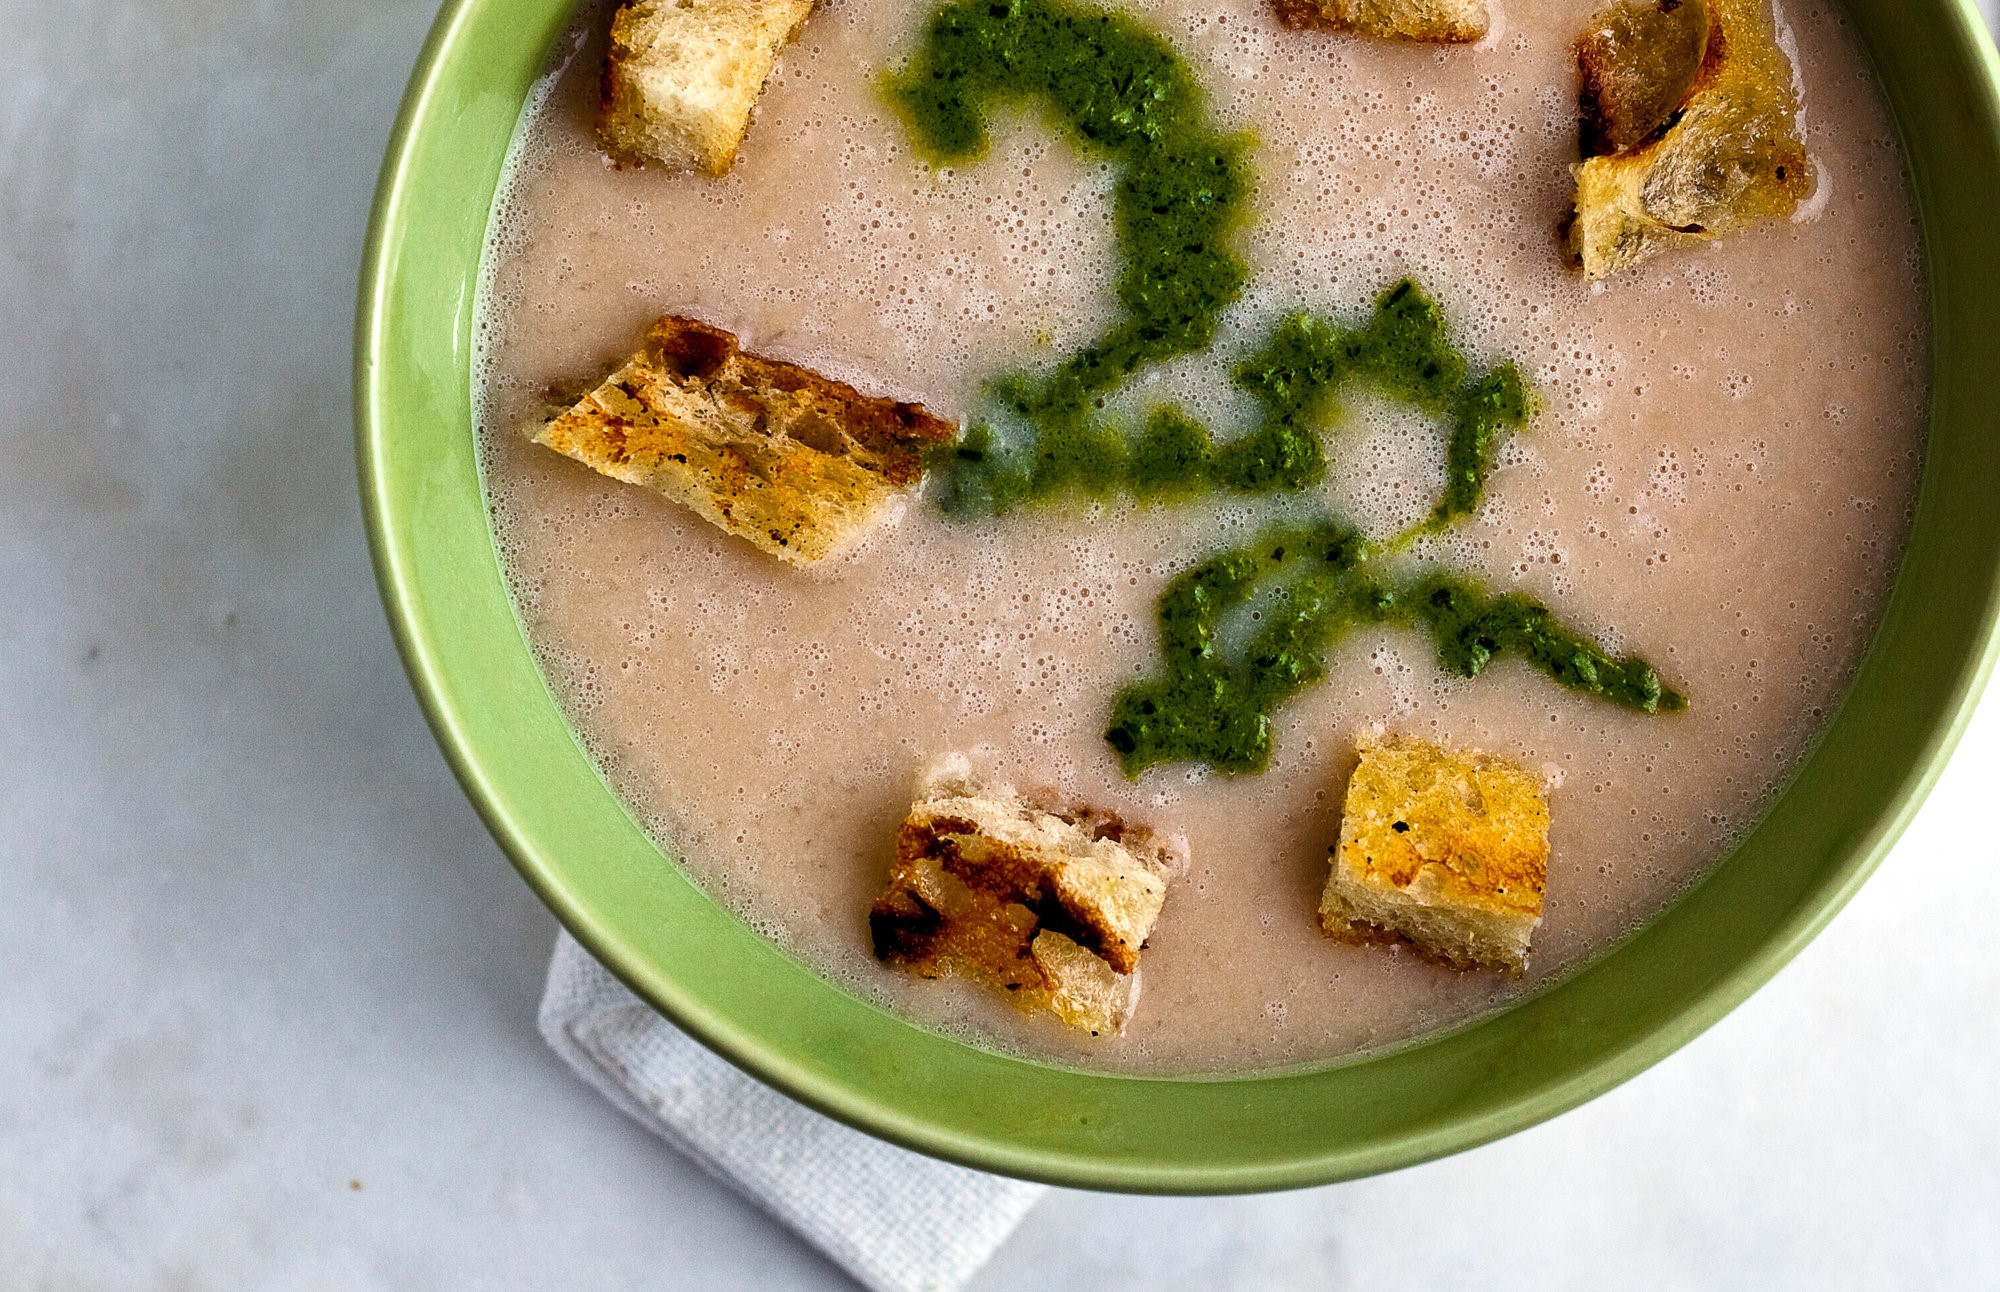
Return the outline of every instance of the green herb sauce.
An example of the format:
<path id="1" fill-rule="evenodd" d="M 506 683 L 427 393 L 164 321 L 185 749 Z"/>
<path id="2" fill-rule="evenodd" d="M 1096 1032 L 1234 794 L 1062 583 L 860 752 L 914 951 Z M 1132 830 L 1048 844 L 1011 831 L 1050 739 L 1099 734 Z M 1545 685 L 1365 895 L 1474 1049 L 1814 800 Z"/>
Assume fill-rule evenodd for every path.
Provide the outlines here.
<path id="1" fill-rule="evenodd" d="M 995 515 L 1027 502 L 1074 494 L 1101 497 L 1127 493 L 1145 502 L 1178 501 L 1214 491 L 1256 494 L 1300 491 L 1322 481 L 1328 466 L 1319 430 L 1338 414 L 1338 394 L 1352 382 L 1363 382 L 1439 417 L 1450 425 L 1446 489 L 1424 527 L 1437 529 L 1477 509 L 1501 436 L 1527 422 L 1533 397 L 1510 362 L 1472 379 L 1464 356 L 1452 345 L 1438 305 L 1414 281 L 1405 279 L 1381 294 L 1371 320 L 1358 328 L 1343 328 L 1307 312 L 1282 320 L 1264 347 L 1235 367 L 1234 382 L 1263 405 L 1263 418 L 1254 430 L 1218 445 L 1207 428 L 1176 407 L 1157 408 L 1136 432 L 1121 432 L 1094 416 L 1043 421 L 1009 444 L 984 420 L 937 457 L 941 506 L 957 516 Z"/>
<path id="2" fill-rule="evenodd" d="M 1247 274 L 1229 246 L 1252 186 L 1242 143 L 1210 120 L 1199 84 L 1169 44 L 1130 16 L 1066 0 L 953 0 L 933 14 L 918 52 L 883 84 L 925 158 L 937 166 L 975 160 L 988 149 L 987 116 L 995 105 L 1037 105 L 1075 146 L 1114 162 L 1113 226 L 1120 262 L 1116 287 L 1122 318 L 1050 373 L 1007 373 L 987 383 L 989 412 L 933 460 L 942 507 L 956 516 L 986 516 L 1066 494 L 1171 502 L 1213 492 L 1264 494 L 1304 490 L 1324 479 L 1328 465 L 1320 435 L 1350 382 L 1363 382 L 1430 413 L 1450 428 L 1445 486 L 1427 519 L 1386 546 L 1450 526 L 1478 509 L 1499 442 L 1531 417 L 1535 400 L 1512 363 L 1475 375 L 1449 338 L 1439 306 L 1410 279 L 1383 292 L 1365 324 L 1348 329 L 1306 312 L 1287 317 L 1232 376 L 1262 407 L 1257 426 L 1224 442 L 1181 408 L 1155 407 L 1136 428 L 1112 426 L 1099 410 L 1140 367 L 1206 348 Z M 1393 623 L 1429 631 L 1444 669 L 1470 679 L 1501 654 L 1516 654 L 1563 685 L 1648 714 L 1687 707 L 1643 659 L 1613 657 L 1527 595 L 1489 593 L 1475 581 L 1441 571 L 1398 582 L 1370 567 L 1375 549 L 1355 530 L 1328 522 L 1274 531 L 1258 543 L 1208 560 L 1170 581 L 1158 606 L 1163 670 L 1119 693 L 1106 735 L 1130 777 L 1162 762 L 1199 761 L 1225 772 L 1259 772 L 1269 761 L 1274 710 L 1325 674 L 1327 650 L 1353 625 Z"/>
<path id="3" fill-rule="evenodd" d="M 1053 124 L 1079 148 L 1111 159 L 1118 169 L 1112 220 L 1121 261 L 1115 289 L 1125 317 L 1049 375 L 1016 374 L 993 383 L 993 393 L 1009 411 L 1038 429 L 1076 428 L 1096 397 L 1115 388 L 1143 365 L 1204 348 L 1211 341 L 1220 312 L 1239 295 L 1247 270 L 1228 244 L 1242 218 L 1250 184 L 1241 140 L 1223 134 L 1209 116 L 1196 77 L 1165 40 L 1128 15 L 1062 0 L 961 0 L 937 10 L 912 61 L 884 81 L 887 97 L 903 116 L 921 153 L 935 165 L 976 160 L 988 147 L 986 124 L 991 105 L 1032 103 L 1046 107 Z M 1054 461 L 1068 463 L 1068 446 L 1056 446 Z"/>
<path id="4" fill-rule="evenodd" d="M 1325 676 L 1327 650 L 1355 625 L 1389 623 L 1429 630 L 1445 671 L 1474 678 L 1499 656 L 1515 653 L 1562 685 L 1645 713 L 1680 711 L 1688 703 L 1641 658 L 1612 656 L 1588 638 L 1561 623 L 1547 606 L 1520 593 L 1491 595 L 1475 581 L 1439 571 L 1398 582 L 1369 569 L 1369 546 L 1357 531 L 1334 522 L 1278 530 L 1250 546 L 1212 558 L 1172 579 L 1159 602 L 1158 625 L 1164 668 L 1118 694 L 1106 733 L 1129 778 L 1164 762 L 1195 761 L 1229 773 L 1261 772 L 1270 761 L 1272 713 L 1295 694 Z M 1228 628 L 1254 616 L 1256 631 L 1240 647 L 1230 649 Z M 1259 591 L 1272 594 L 1253 610 Z"/>

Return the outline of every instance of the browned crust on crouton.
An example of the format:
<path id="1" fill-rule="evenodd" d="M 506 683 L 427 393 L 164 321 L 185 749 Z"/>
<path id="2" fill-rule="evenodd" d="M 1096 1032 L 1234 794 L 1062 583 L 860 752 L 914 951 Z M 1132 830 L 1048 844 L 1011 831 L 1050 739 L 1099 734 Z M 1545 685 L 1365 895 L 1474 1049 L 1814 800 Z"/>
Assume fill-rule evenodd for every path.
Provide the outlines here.
<path id="1" fill-rule="evenodd" d="M 760 5 L 728 4 L 710 8 L 699 0 L 670 5 L 694 23 L 671 34 L 666 58 L 711 53 L 727 48 L 734 56 L 720 83 L 715 82 L 713 65 L 680 68 L 686 80 L 651 98 L 635 70 L 659 72 L 655 56 L 662 21 L 660 0 L 625 0 L 613 14 L 600 82 L 596 129 L 600 149 L 619 167 L 658 162 L 722 177 L 732 167 L 779 48 L 795 39 L 814 6 L 810 0 L 766 0 Z"/>
<path id="2" fill-rule="evenodd" d="M 615 43 L 602 63 L 599 81 L 599 95 L 595 132 L 600 150 L 619 167 L 643 164 L 643 159 L 626 147 L 612 123 L 626 97 L 623 63 Z"/>
<path id="3" fill-rule="evenodd" d="M 1314 0 L 1272 0 L 1272 10 L 1281 25 L 1291 30 L 1305 30 L 1334 27 L 1334 23 Z"/>
<path id="4" fill-rule="evenodd" d="M 863 394 L 852 386 L 801 365 L 740 350 L 737 336 L 726 330 L 682 316 L 664 316 L 648 332 L 644 352 L 656 368 L 691 386 L 704 385 L 738 406 L 768 417 L 776 396 L 800 396 L 809 407 L 833 421 L 852 444 L 847 455 L 894 486 L 907 486 L 922 478 L 927 451 L 957 438 L 957 426 L 916 403 Z"/>
<path id="5" fill-rule="evenodd" d="M 1696 0 L 1626 0 L 1596 15 L 1578 42 L 1580 162 L 1572 168 L 1576 184 L 1574 211 L 1558 230 L 1574 264 L 1596 280 L 1671 247 L 1697 245 L 1764 220 L 1791 216 L 1816 187 L 1816 175 L 1799 129 L 1794 69 L 1780 41 L 1767 0 L 1698 0 L 1708 32 L 1697 69 L 1687 67 Z"/>
<path id="6" fill-rule="evenodd" d="M 1633 19 L 1616 27 L 1601 17 L 1577 39 L 1576 50 L 1579 72 L 1579 154 L 1584 158 L 1613 155 L 1643 146 L 1664 134 L 1677 120 L 1689 98 L 1713 83 L 1724 52 L 1723 26 L 1710 18 L 1705 0 L 1654 0 Z M 1648 34 L 1660 41 L 1678 43 L 1685 39 L 1700 40 L 1699 50 L 1676 47 L 1657 50 L 1639 66 L 1629 43 Z M 1695 28 L 1705 29 L 1705 39 L 1695 33 Z M 1653 32 L 1644 30 L 1648 18 Z"/>
<path id="7" fill-rule="evenodd" d="M 987 836 L 969 819 L 929 815 L 918 809 L 899 828 L 890 888 L 870 912 L 877 955 L 885 961 L 924 971 L 950 955 L 968 959 L 1011 982 L 1010 966 L 1026 956 L 1027 944 L 1040 929 L 1059 931 L 1124 975 L 1137 967 L 1139 949 L 1122 940 L 1101 909 L 1061 892 L 1044 852 Z M 1138 859 L 1160 848 L 1149 833 L 1107 813 L 1068 812 L 1055 815 L 1095 837 L 1119 842 Z M 954 901 L 949 928 L 939 909 L 924 898 L 913 878 L 928 862 L 965 885 L 962 903 Z"/>
<path id="8" fill-rule="evenodd" d="M 1156 921 L 1179 856 L 1176 846 L 1107 812 L 1033 805 L 1005 791 L 987 793 L 959 781 L 942 785 L 935 779 L 923 789 L 898 832 L 888 887 L 872 906 L 869 919 L 874 952 L 881 961 L 928 978 L 959 974 L 1001 989 L 1020 1009 L 1051 1011 L 1068 1024 L 1097 1034 L 1118 1030 L 1134 996 L 1139 954 Z"/>
<path id="9" fill-rule="evenodd" d="M 1483 38 L 1489 27 L 1484 5 L 1458 0 L 1271 0 L 1272 11 L 1281 25 L 1292 30 L 1336 30 L 1377 37 L 1427 43 L 1473 43 Z"/>
<path id="10" fill-rule="evenodd" d="M 1549 815 L 1539 779 L 1508 760 L 1474 750 L 1457 750 L 1409 738 L 1365 739 L 1345 794 L 1339 843 L 1330 850 L 1331 868 L 1321 904 L 1321 923 L 1327 934 L 1344 941 L 1406 941 L 1429 959 L 1461 969 L 1481 967 L 1519 976 L 1524 966 L 1529 936 L 1540 920 L 1547 877 Z"/>
<path id="11" fill-rule="evenodd" d="M 656 322 L 638 353 L 535 434 L 536 441 L 615 479 L 653 489 L 786 561 L 808 565 L 838 550 L 874 523 L 891 495 L 921 480 L 928 451 L 955 439 L 956 427 L 917 404 L 863 394 L 847 384 L 793 363 L 742 351 L 733 333 L 693 319 L 670 315 Z"/>

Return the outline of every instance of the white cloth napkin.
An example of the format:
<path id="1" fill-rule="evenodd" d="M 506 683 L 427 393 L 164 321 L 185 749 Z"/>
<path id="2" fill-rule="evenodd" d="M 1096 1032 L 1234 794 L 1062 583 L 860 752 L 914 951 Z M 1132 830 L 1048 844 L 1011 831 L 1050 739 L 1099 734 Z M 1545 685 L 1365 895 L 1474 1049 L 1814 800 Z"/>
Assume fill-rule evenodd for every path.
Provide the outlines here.
<path id="1" fill-rule="evenodd" d="M 541 1035 L 573 1069 L 619 1108 L 803 1237 L 875 1292 L 956 1292 L 977 1273 L 1046 1189 L 927 1158 L 858 1132 L 801 1105 L 745 1074 L 679 1030 L 632 993 L 564 931 L 558 936 L 539 1013 Z"/>

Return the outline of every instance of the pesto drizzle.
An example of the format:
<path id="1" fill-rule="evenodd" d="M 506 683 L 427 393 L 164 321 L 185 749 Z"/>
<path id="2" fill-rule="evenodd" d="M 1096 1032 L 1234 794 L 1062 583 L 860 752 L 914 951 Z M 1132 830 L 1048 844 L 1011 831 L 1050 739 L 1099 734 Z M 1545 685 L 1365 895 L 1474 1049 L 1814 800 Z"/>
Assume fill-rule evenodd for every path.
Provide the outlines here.
<path id="1" fill-rule="evenodd" d="M 988 149 L 987 116 L 993 103 L 1046 103 L 1056 127 L 1080 148 L 1107 156 L 1119 167 L 1112 221 L 1120 258 L 1117 295 L 1126 317 L 1049 374 L 1006 373 L 987 384 L 997 414 L 1021 430 L 1010 442 L 985 418 L 936 459 L 943 508 L 960 516 L 1000 514 L 1025 501 L 1077 492 L 1165 501 L 1217 490 L 1256 494 L 1305 489 L 1324 477 L 1327 463 L 1315 428 L 1332 414 L 1336 392 L 1349 379 L 1365 378 L 1452 422 L 1449 487 L 1431 521 L 1439 525 L 1476 508 L 1499 435 L 1526 420 L 1529 400 L 1518 371 L 1506 363 L 1467 386 L 1465 359 L 1451 344 L 1436 304 L 1410 279 L 1380 297 L 1373 320 L 1359 329 L 1341 329 L 1305 313 L 1284 320 L 1263 350 L 1239 365 L 1235 381 L 1265 405 L 1260 427 L 1219 447 L 1208 429 L 1176 407 L 1156 408 L 1134 432 L 1105 425 L 1096 405 L 1142 366 L 1203 348 L 1211 342 L 1219 315 L 1239 294 L 1247 271 L 1227 245 L 1251 186 L 1240 140 L 1224 135 L 1209 118 L 1199 85 L 1166 41 L 1127 15 L 1061 0 L 957 0 L 934 13 L 917 54 L 883 86 L 923 154 L 936 165 L 974 161 Z"/>
<path id="2" fill-rule="evenodd" d="M 1113 225 L 1121 260 L 1115 291 L 1125 317 L 1049 374 L 1009 374 L 992 383 L 991 393 L 1014 415 L 1039 429 L 1079 429 L 1094 399 L 1120 385 L 1141 366 L 1206 347 L 1222 310 L 1237 298 L 1248 272 L 1228 244 L 1241 219 L 1250 183 L 1241 140 L 1221 133 L 1207 112 L 1201 87 L 1168 42 L 1128 15 L 1066 0 L 956 0 L 934 13 L 922 44 L 907 66 L 885 79 L 885 94 L 904 117 L 920 152 L 935 165 L 972 161 L 988 148 L 987 117 L 993 103 L 1045 104 L 1055 127 L 1081 149 L 1109 158 L 1118 170 L 1113 199 Z"/>
<path id="3" fill-rule="evenodd" d="M 1406 278 L 1377 297 L 1373 318 L 1360 329 L 1341 329 L 1305 312 L 1286 318 L 1263 349 L 1237 367 L 1234 380 L 1266 407 L 1266 420 L 1260 429 L 1218 455 L 1217 484 L 1243 493 L 1301 489 L 1319 482 L 1326 472 L 1325 458 L 1314 428 L 1332 416 L 1340 390 L 1351 381 L 1363 380 L 1450 423 L 1446 488 L 1425 526 L 1438 529 L 1478 508 L 1500 439 L 1506 430 L 1526 423 L 1533 400 L 1516 367 L 1508 362 L 1469 380 L 1467 360 L 1451 343 L 1439 307 L 1415 281 Z"/>
<path id="4" fill-rule="evenodd" d="M 1158 623 L 1164 668 L 1119 693 L 1105 734 L 1130 778 L 1161 762 L 1198 761 L 1230 774 L 1263 771 L 1271 754 L 1271 714 L 1278 706 L 1325 675 L 1327 649 L 1352 626 L 1387 623 L 1428 629 L 1443 670 L 1472 678 L 1501 656 L 1513 653 L 1566 687 L 1646 713 L 1680 711 L 1688 704 L 1642 658 L 1614 656 L 1560 621 L 1547 606 L 1521 593 L 1490 594 L 1474 580 L 1436 570 L 1399 583 L 1370 570 L 1368 545 L 1357 531 L 1333 522 L 1275 530 L 1255 544 L 1216 556 L 1173 578 L 1159 602 Z M 1240 627 L 1260 590 L 1271 594 L 1256 614 L 1261 627 L 1237 650 L 1227 640 L 1232 611 Z"/>
<path id="5" fill-rule="evenodd" d="M 1008 372 L 987 383 L 989 413 L 933 459 L 942 507 L 955 516 L 988 516 L 1069 493 L 1164 503 L 1212 492 L 1267 494 L 1303 490 L 1323 480 L 1328 465 L 1319 434 L 1347 383 L 1364 380 L 1449 424 L 1446 483 L 1428 518 L 1388 545 L 1449 526 L 1478 510 L 1501 437 L 1529 418 L 1535 400 L 1511 362 L 1475 376 L 1448 336 L 1438 305 L 1411 279 L 1385 290 L 1366 324 L 1347 329 L 1304 311 L 1282 320 L 1263 347 L 1235 367 L 1233 380 L 1262 406 L 1257 426 L 1224 443 L 1178 406 L 1154 407 L 1137 428 L 1113 426 L 1097 411 L 1139 368 L 1209 346 L 1221 313 L 1239 296 L 1247 271 L 1229 247 L 1251 185 L 1242 143 L 1213 124 L 1193 75 L 1166 42 L 1133 18 L 1072 0 L 951 0 L 933 14 L 918 52 L 882 84 L 925 158 L 937 166 L 975 160 L 988 149 L 987 116 L 995 104 L 1040 104 L 1071 143 L 1114 162 L 1113 226 L 1121 262 L 1115 287 L 1124 317 L 1049 373 Z M 1256 543 L 1209 559 L 1171 580 L 1157 608 L 1164 668 L 1119 693 L 1106 734 L 1130 778 L 1163 761 L 1201 761 L 1223 772 L 1260 772 L 1271 757 L 1271 713 L 1326 672 L 1326 652 L 1352 626 L 1391 623 L 1428 630 L 1444 670 L 1470 679 L 1501 655 L 1516 654 L 1560 684 L 1645 713 L 1679 711 L 1688 703 L 1641 658 L 1614 657 L 1526 594 L 1491 594 L 1476 581 L 1440 570 L 1399 581 L 1370 566 L 1376 550 L 1354 529 L 1330 521 L 1275 530 Z"/>
<path id="6" fill-rule="evenodd" d="M 1256 429 L 1218 445 L 1208 428 L 1174 405 L 1154 409 L 1137 432 L 1121 432 L 1095 417 L 1040 424 L 1018 443 L 1005 443 L 984 420 L 937 456 L 941 506 L 956 516 L 1001 514 L 1024 503 L 1075 493 L 1103 497 L 1125 492 L 1144 502 L 1180 501 L 1213 491 L 1258 494 L 1301 491 L 1322 481 L 1328 468 L 1318 429 L 1337 415 L 1339 394 L 1350 382 L 1366 382 L 1449 423 L 1446 489 L 1422 528 L 1439 529 L 1478 508 L 1500 439 L 1530 416 L 1532 397 L 1514 364 L 1504 363 L 1475 378 L 1448 336 L 1439 308 L 1417 283 L 1405 278 L 1378 297 L 1373 316 L 1363 327 L 1342 328 L 1304 311 L 1282 320 L 1264 346 L 1234 369 L 1234 382 L 1259 402 L 1264 413 Z"/>

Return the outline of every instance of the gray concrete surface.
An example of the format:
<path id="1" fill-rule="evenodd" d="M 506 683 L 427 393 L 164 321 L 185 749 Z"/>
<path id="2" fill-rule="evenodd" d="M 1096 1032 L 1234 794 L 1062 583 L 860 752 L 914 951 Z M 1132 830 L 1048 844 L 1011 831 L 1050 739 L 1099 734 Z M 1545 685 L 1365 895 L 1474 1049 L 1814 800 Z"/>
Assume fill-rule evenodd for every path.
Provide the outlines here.
<path id="1" fill-rule="evenodd" d="M 11 1289 L 796 1289 L 845 1287 L 833 1268 L 622 1119 L 558 1067 L 533 1034 L 532 1013 L 553 925 L 483 832 L 436 753 L 393 654 L 371 584 L 350 467 L 347 375 L 352 286 L 377 158 L 430 11 L 428 0 L 81 0 L 68 6 L 0 0 L 0 732 L 0 1287 Z M 2000 751 L 1999 700 L 1991 701 L 1917 826 L 1856 903 L 1771 987 L 1669 1062 L 1586 1108 L 1495 1146 L 1381 1179 L 1287 1195 L 1227 1200 L 1153 1200 L 1058 1193 L 981 1278 L 982 1289 L 1993 1287 L 2000 1278 L 2000 970 L 1990 912 L 2000 908 L 2000 849 L 1989 824 Z"/>

